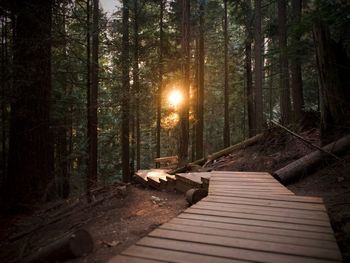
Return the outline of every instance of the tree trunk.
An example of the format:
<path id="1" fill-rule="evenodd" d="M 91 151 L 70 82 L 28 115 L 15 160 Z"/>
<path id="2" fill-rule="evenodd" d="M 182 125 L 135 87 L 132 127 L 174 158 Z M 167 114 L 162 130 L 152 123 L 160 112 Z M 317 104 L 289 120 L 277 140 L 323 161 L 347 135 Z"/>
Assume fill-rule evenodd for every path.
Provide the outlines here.
<path id="1" fill-rule="evenodd" d="M 122 17 L 122 36 L 122 53 L 121 57 L 122 65 L 122 87 L 123 89 L 121 101 L 121 116 L 122 114 L 121 137 L 122 173 L 124 182 L 129 182 L 131 179 L 130 173 L 129 154 L 129 115 L 130 109 L 129 97 L 130 93 L 129 74 L 130 65 L 129 64 L 129 22 L 128 24 L 129 16 L 129 0 L 123 0 Z"/>
<path id="2" fill-rule="evenodd" d="M 262 74 L 263 70 L 262 53 L 262 49 L 263 43 L 262 43 L 261 20 L 261 0 L 255 0 L 255 23 L 254 38 L 255 42 L 254 47 L 255 69 L 255 84 L 254 88 L 255 92 L 255 115 L 256 129 L 255 133 L 261 132 L 263 128 L 263 96 L 262 89 L 263 81 Z"/>
<path id="3" fill-rule="evenodd" d="M 64 236 L 52 243 L 40 249 L 38 252 L 27 258 L 23 259 L 22 263 L 47 262 L 55 262 L 58 260 L 65 260 L 79 257 L 84 256 L 93 251 L 93 241 L 92 237 L 88 231 L 82 229 L 70 234 Z"/>
<path id="4" fill-rule="evenodd" d="M 325 153 L 321 151 L 317 150 L 291 163 L 275 172 L 273 173 L 284 183 L 289 183 L 311 173 L 312 172 L 323 164 L 329 164 L 329 160 L 328 156 L 334 160 L 336 159 Z M 349 135 L 342 138 L 323 147 L 322 149 L 333 154 L 342 153 L 340 152 L 348 151 L 350 146 L 350 137 Z M 328 162 L 324 162 L 326 159 Z"/>
<path id="5" fill-rule="evenodd" d="M 99 39 L 99 31 L 98 27 L 99 15 L 99 0 L 93 0 L 93 10 L 92 33 L 91 75 L 91 83 L 89 95 L 90 95 L 89 99 L 88 118 L 89 118 L 88 125 L 89 123 L 88 132 L 89 152 L 88 175 L 88 190 L 95 188 L 97 184 L 97 111 L 98 81 L 98 77 L 99 63 L 98 59 Z"/>
<path id="6" fill-rule="evenodd" d="M 350 60 L 342 44 L 343 43 L 337 43 L 332 39 L 327 25 L 319 18 L 318 23 L 314 25 L 314 38 L 319 75 L 321 107 L 321 134 L 323 143 L 328 141 L 334 134 L 335 130 L 340 130 L 345 129 L 348 133 L 350 123 L 349 119 L 350 113 L 350 107 L 348 103 L 350 96 L 348 85 L 350 81 L 350 77 L 348 69 L 350 68 Z"/>
<path id="7" fill-rule="evenodd" d="M 228 80 L 229 82 L 228 75 L 228 23 L 227 4 L 227 0 L 224 0 L 224 137 L 224 146 L 227 147 L 230 145 L 230 135 L 229 104 L 229 85 Z"/>
<path id="8" fill-rule="evenodd" d="M 13 67 L 14 80 L 11 106 L 10 139 L 8 176 L 5 182 L 5 195 L 8 205 L 37 201 L 41 201 L 47 186 L 52 179 L 53 159 L 53 142 L 51 137 L 49 111 L 50 107 L 51 75 L 51 15 L 52 1 L 45 0 L 25 1 L 15 6 L 13 11 L 16 17 L 15 37 L 13 51 Z"/>
<path id="9" fill-rule="evenodd" d="M 253 137 L 256 133 L 255 123 L 254 91 L 252 81 L 252 39 L 251 22 L 249 14 L 251 13 L 251 0 L 247 1 L 245 23 L 246 36 L 245 45 L 245 64 L 246 86 L 246 94 L 248 119 L 248 123 L 249 137 Z"/>
<path id="10" fill-rule="evenodd" d="M 182 51 L 182 66 L 183 84 L 182 91 L 184 99 L 182 104 L 180 108 L 180 131 L 179 154 L 179 162 L 183 164 L 187 162 L 188 156 L 189 132 L 189 100 L 190 78 L 190 0 L 182 0 L 182 41 L 181 45 Z"/>
<path id="11" fill-rule="evenodd" d="M 159 39 L 159 85 L 157 95 L 157 132 L 156 153 L 156 157 L 160 158 L 161 154 L 161 117 L 162 101 L 162 97 L 163 75 L 163 24 L 164 2 L 164 0 L 160 0 L 160 15 L 159 26 L 160 30 Z"/>
<path id="12" fill-rule="evenodd" d="M 286 6 L 286 0 L 278 0 L 278 23 L 279 45 L 280 53 L 279 57 L 280 65 L 279 70 L 280 68 L 280 99 L 281 117 L 281 121 L 284 126 L 289 123 L 291 118 L 290 117 L 290 111 L 291 105 L 290 101 L 289 78 L 288 62 L 287 49 L 287 28 L 286 21 L 287 17 Z"/>
<path id="13" fill-rule="evenodd" d="M 204 156 L 203 145 L 203 141 L 204 119 L 204 55 L 204 0 L 200 0 L 200 4 L 199 8 L 200 14 L 199 28 L 198 57 L 198 78 L 197 101 L 197 116 L 196 137 L 196 159 L 202 158 Z"/>
<path id="14" fill-rule="evenodd" d="M 139 40 L 138 33 L 139 35 L 138 14 L 139 10 L 138 5 L 138 0 L 133 0 L 134 4 L 134 58 L 133 63 L 134 61 L 133 68 L 133 87 L 135 92 L 136 98 L 135 97 L 136 117 L 136 121 L 135 125 L 136 131 L 136 169 L 139 170 L 141 165 L 140 160 L 140 151 L 141 141 L 140 118 L 140 96 L 139 73 Z"/>
<path id="15" fill-rule="evenodd" d="M 1 26 L 2 30 L 1 35 L 1 120 L 2 124 L 1 133 L 1 143 L 2 147 L 1 150 L 2 154 L 1 159 L 1 174 L 0 181 L 1 185 L 7 173 L 7 148 L 6 144 L 7 136 L 7 126 L 8 128 L 7 119 L 7 111 L 6 107 L 7 103 L 5 96 L 6 96 L 8 79 L 8 73 L 7 69 L 8 61 L 8 55 L 7 51 L 8 47 L 7 24 L 7 14 L 5 13 L 3 18 L 1 21 Z"/>
<path id="16" fill-rule="evenodd" d="M 303 89 L 302 76 L 301 65 L 301 61 L 299 53 L 300 47 L 300 42 L 301 36 L 296 29 L 293 30 L 296 31 L 292 35 L 292 45 L 296 51 L 293 55 L 291 62 L 291 83 L 293 103 L 293 112 L 294 122 L 300 121 L 302 116 L 302 112 L 304 108 Z M 300 26 L 299 25 L 301 18 L 302 4 L 302 0 L 292 0 L 292 13 L 294 27 Z"/>

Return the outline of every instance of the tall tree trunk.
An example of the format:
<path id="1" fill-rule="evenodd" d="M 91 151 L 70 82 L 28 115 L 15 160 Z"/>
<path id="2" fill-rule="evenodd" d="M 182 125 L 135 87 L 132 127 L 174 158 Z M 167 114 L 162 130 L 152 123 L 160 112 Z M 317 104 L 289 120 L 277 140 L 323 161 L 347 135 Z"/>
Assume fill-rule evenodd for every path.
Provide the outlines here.
<path id="1" fill-rule="evenodd" d="M 287 17 L 286 8 L 286 0 L 278 0 L 278 23 L 279 45 L 280 53 L 279 58 L 280 66 L 279 64 L 280 74 L 280 98 L 281 118 L 281 122 L 285 125 L 289 123 L 291 118 L 290 117 L 291 102 L 290 101 L 289 78 L 288 62 L 287 49 L 287 28 L 286 21 Z"/>
<path id="2" fill-rule="evenodd" d="M 1 175 L 0 182 L 2 182 L 6 176 L 7 172 L 7 149 L 6 145 L 7 135 L 7 111 L 6 106 L 7 102 L 5 97 L 6 95 L 8 79 L 7 69 L 8 57 L 7 50 L 8 46 L 7 25 L 7 14 L 5 13 L 1 21 L 1 26 L 2 30 L 1 35 L 1 119 L 2 123 L 1 134 L 2 142 L 1 140 L 2 149 L 1 147 L 2 154 L 1 159 L 2 157 L 1 164 Z"/>
<path id="3" fill-rule="evenodd" d="M 8 205 L 37 201 L 41 201 L 47 186 L 52 179 L 53 159 L 53 143 L 50 132 L 50 120 L 49 116 L 50 104 L 51 76 L 51 15 L 52 1 L 46 0 L 37 0 L 35 1 L 25 1 L 15 6 L 13 11 L 16 17 L 15 35 L 13 51 L 13 67 L 14 80 L 11 106 L 10 139 L 8 176 L 5 182 L 5 195 Z"/>
<path id="4" fill-rule="evenodd" d="M 293 103 L 293 116 L 295 122 L 300 121 L 304 107 L 303 90 L 302 76 L 301 65 L 301 61 L 299 56 L 300 44 L 300 40 L 301 36 L 299 32 L 295 29 L 292 35 L 292 45 L 296 51 L 291 60 L 291 83 Z M 292 0 L 292 14 L 294 27 L 300 26 L 299 25 L 301 18 L 302 4 L 302 0 Z"/>
<path id="5" fill-rule="evenodd" d="M 246 84 L 247 107 L 248 117 L 248 121 L 249 137 L 255 136 L 256 132 L 256 124 L 255 117 L 256 119 L 255 108 L 255 99 L 253 86 L 252 79 L 252 36 L 251 23 L 249 14 L 251 11 L 251 0 L 247 1 L 247 6 L 245 22 L 246 33 L 245 50 L 245 62 Z"/>
<path id="6" fill-rule="evenodd" d="M 123 33 L 122 40 L 122 52 L 121 56 L 122 66 L 122 87 L 123 89 L 121 103 L 122 124 L 121 127 L 121 143 L 122 169 L 123 181 L 128 182 L 131 180 L 129 159 L 129 116 L 130 108 L 129 97 L 130 93 L 129 74 L 130 65 L 129 56 L 129 22 L 128 24 L 129 16 L 129 0 L 123 0 L 122 17 L 122 28 Z"/>
<path id="7" fill-rule="evenodd" d="M 350 93 L 348 85 L 350 82 L 349 67 L 350 69 L 350 59 L 345 50 L 341 42 L 337 43 L 331 38 L 328 25 L 319 18 L 313 29 L 319 76 L 320 89 L 321 121 L 321 131 L 322 141 L 324 144 L 330 141 L 334 135 L 334 132 L 344 129 L 348 132 L 350 123 L 349 119 L 350 113 L 350 108 L 349 103 L 350 97 Z"/>
<path id="8" fill-rule="evenodd" d="M 138 14 L 139 10 L 138 5 L 138 0 L 133 0 L 134 4 L 134 58 L 133 63 L 134 61 L 133 70 L 133 88 L 136 94 L 135 102 L 136 110 L 136 121 L 135 125 L 136 131 L 136 169 L 139 170 L 141 165 L 140 164 L 140 147 L 141 141 L 140 118 L 140 96 L 139 73 L 139 40 L 138 33 L 139 35 Z"/>
<path id="9" fill-rule="evenodd" d="M 255 0 L 255 24 L 254 37 L 255 43 L 254 47 L 255 69 L 255 84 L 254 88 L 255 92 L 255 111 L 256 133 L 260 133 L 263 128 L 263 91 L 262 93 L 263 85 L 263 79 L 262 74 L 263 70 L 262 51 L 263 41 L 262 43 L 261 20 L 261 0 Z"/>
<path id="10" fill-rule="evenodd" d="M 182 91 L 184 100 L 180 108 L 180 130 L 179 153 L 179 160 L 181 165 L 187 162 L 188 156 L 189 132 L 189 100 L 190 78 L 190 0 L 182 0 L 182 42 L 181 44 L 183 57 L 182 58 L 182 70 L 183 80 Z"/>
<path id="11" fill-rule="evenodd" d="M 98 22 L 99 20 L 99 0 L 93 0 L 93 10 L 92 33 L 91 75 L 91 83 L 89 95 L 88 122 L 89 125 L 88 130 L 89 156 L 88 169 L 88 174 L 87 183 L 89 191 L 97 185 L 97 111 L 98 81 L 98 73 L 99 67 L 98 60 L 99 38 Z"/>
<path id="12" fill-rule="evenodd" d="M 204 55 L 204 11 L 205 13 L 204 4 L 204 0 L 200 0 L 200 4 L 199 9 L 200 13 L 199 22 L 199 29 L 198 52 L 198 78 L 197 101 L 197 116 L 196 137 L 196 159 L 201 159 L 204 155 L 203 144 L 204 116 Z"/>
<path id="13" fill-rule="evenodd" d="M 164 5 L 164 0 L 160 0 L 160 12 L 159 27 L 160 31 L 159 38 L 159 84 L 157 95 L 157 128 L 156 157 L 160 158 L 161 152 L 161 117 L 162 101 L 162 97 L 163 75 L 163 27 Z"/>
<path id="14" fill-rule="evenodd" d="M 198 70 L 199 62 L 199 40 L 198 33 L 197 31 L 197 35 L 194 41 L 195 43 L 194 65 L 194 81 L 192 87 L 192 101 L 191 99 L 192 105 L 193 116 L 192 129 L 192 140 L 191 138 L 192 146 L 191 151 L 192 151 L 191 155 L 191 159 L 192 161 L 196 160 L 196 133 L 198 122 L 198 89 L 199 77 L 198 73 L 199 69 Z"/>
<path id="15" fill-rule="evenodd" d="M 68 146 L 68 112 L 65 112 L 63 119 L 62 138 L 61 155 L 64 158 L 61 163 L 62 179 L 62 192 L 61 194 L 62 198 L 68 198 L 70 191 L 69 173 Z M 66 19 L 67 7 L 68 1 L 63 1 L 62 6 L 63 13 L 62 22 L 63 43 L 62 50 L 65 61 L 68 61 L 67 52 L 67 36 L 66 27 L 67 23 Z M 64 71 L 63 82 L 63 91 L 66 99 L 68 95 L 67 78 L 67 73 L 68 72 Z"/>
<path id="16" fill-rule="evenodd" d="M 229 121 L 230 123 L 229 116 L 229 85 L 228 80 L 229 82 L 228 75 L 228 23 L 227 4 L 227 0 L 224 0 L 224 137 L 224 146 L 227 147 L 230 145 L 230 126 Z"/>

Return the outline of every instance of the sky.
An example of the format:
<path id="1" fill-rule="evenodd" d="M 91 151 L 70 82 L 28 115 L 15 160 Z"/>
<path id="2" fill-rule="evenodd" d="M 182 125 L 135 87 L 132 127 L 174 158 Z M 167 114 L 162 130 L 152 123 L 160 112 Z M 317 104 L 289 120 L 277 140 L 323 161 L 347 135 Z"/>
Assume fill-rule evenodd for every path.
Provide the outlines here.
<path id="1" fill-rule="evenodd" d="M 108 13 L 109 15 L 113 13 L 115 11 L 116 7 L 116 6 L 120 6 L 120 1 L 118 0 L 100 0 L 101 5 L 104 11 Z"/>

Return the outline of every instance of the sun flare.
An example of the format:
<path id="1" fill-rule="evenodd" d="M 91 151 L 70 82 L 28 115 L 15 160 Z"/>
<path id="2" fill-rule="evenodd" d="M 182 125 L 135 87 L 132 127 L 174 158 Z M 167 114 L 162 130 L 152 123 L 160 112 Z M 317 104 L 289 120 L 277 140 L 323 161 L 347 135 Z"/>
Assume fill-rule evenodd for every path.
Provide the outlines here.
<path id="1" fill-rule="evenodd" d="M 169 93 L 168 97 L 168 101 L 171 106 L 175 107 L 179 106 L 182 102 L 183 100 L 183 96 L 180 90 L 173 90 Z"/>

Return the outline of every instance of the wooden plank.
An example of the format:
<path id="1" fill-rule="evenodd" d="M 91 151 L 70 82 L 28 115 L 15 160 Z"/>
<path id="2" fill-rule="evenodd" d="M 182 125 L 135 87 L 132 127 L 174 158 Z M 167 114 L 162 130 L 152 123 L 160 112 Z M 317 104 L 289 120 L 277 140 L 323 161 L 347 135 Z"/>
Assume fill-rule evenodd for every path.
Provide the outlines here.
<path id="1" fill-rule="evenodd" d="M 221 206 L 223 205 L 207 202 L 200 202 L 192 206 L 192 208 L 207 210 L 223 211 L 230 212 L 245 213 L 265 215 L 280 216 L 284 216 L 292 218 L 305 219 L 310 219 L 322 221 L 329 222 L 329 219 L 327 214 L 323 212 L 310 212 L 303 210 L 294 210 L 279 208 L 270 208 L 255 206 L 236 205 L 226 206 Z"/>
<path id="2" fill-rule="evenodd" d="M 211 256 L 209 255 L 204 255 L 192 253 L 192 251 L 176 251 L 176 246 L 174 250 L 171 246 L 166 246 L 166 243 L 169 243 L 169 241 L 165 242 L 165 246 L 163 247 L 158 244 L 153 248 L 155 238 L 145 238 L 139 242 L 138 241 L 138 245 L 133 246 L 123 252 L 124 255 L 135 256 L 140 256 L 154 260 L 158 260 L 166 262 L 187 263 L 199 262 L 204 263 L 211 263 L 215 262 L 220 263 L 239 262 L 243 262 L 242 260 L 238 260 L 232 261 L 232 259 Z M 148 240 L 151 240 L 148 247 L 145 243 Z"/>
<path id="3" fill-rule="evenodd" d="M 250 219 L 266 221 L 277 222 L 281 222 L 295 224 L 326 227 L 331 227 L 329 221 L 321 221 L 313 219 L 297 218 L 290 217 L 282 214 L 278 216 L 274 215 L 266 215 L 247 213 L 237 212 L 233 212 L 212 210 L 192 208 L 190 208 L 185 211 L 185 213 L 197 214 L 202 215 L 210 215 L 224 217 L 233 218 Z"/>
<path id="4" fill-rule="evenodd" d="M 333 250 L 325 248 L 309 247 L 302 246 L 298 245 L 286 244 L 264 241 L 266 242 L 263 242 L 238 238 L 219 236 L 215 236 L 202 234 L 177 231 L 162 229 L 156 229 L 149 234 L 150 237 L 163 238 L 176 240 L 180 241 L 184 241 L 229 247 L 231 248 L 248 249 L 256 251 L 262 251 L 276 253 L 282 253 L 286 254 L 332 260 L 340 260 L 342 259 L 340 254 L 337 250 Z"/>
<path id="5" fill-rule="evenodd" d="M 277 182 L 272 181 L 270 182 L 249 181 L 244 181 L 240 182 L 236 181 L 232 182 L 226 181 L 228 182 L 224 182 L 212 181 L 214 182 L 210 182 L 210 186 L 225 186 L 227 187 L 236 185 L 249 186 L 272 186 L 285 187 Z"/>
<path id="6" fill-rule="evenodd" d="M 110 259 L 107 263 L 152 263 L 167 262 L 164 260 L 165 261 L 161 261 L 139 257 L 129 256 L 119 255 Z"/>
<path id="7" fill-rule="evenodd" d="M 224 193 L 210 192 L 209 190 L 208 195 L 208 196 L 213 197 L 224 197 L 228 198 L 232 197 L 231 193 L 239 194 L 243 194 L 248 195 L 251 193 L 255 195 L 261 195 L 262 197 L 267 194 L 271 196 L 284 196 L 286 197 L 293 196 L 295 195 L 289 192 L 279 192 L 271 191 L 268 193 L 267 193 L 263 191 L 255 191 L 254 193 L 251 191 L 234 190 L 229 193 Z"/>
<path id="8" fill-rule="evenodd" d="M 231 197 L 213 196 L 209 196 L 204 199 L 204 200 L 210 202 L 232 203 L 233 204 L 247 204 L 265 206 L 270 207 L 268 206 L 275 207 L 288 208 L 292 208 L 308 210 L 322 211 L 326 211 L 325 207 L 321 204 L 307 203 L 296 202 L 284 201 L 272 200 L 260 198 L 261 199 L 253 199 L 242 197 Z"/>
<path id="9" fill-rule="evenodd" d="M 279 189 L 285 191 L 291 191 L 286 188 L 282 186 L 278 185 L 273 185 L 269 184 L 267 185 L 255 184 L 257 185 L 249 184 L 240 184 L 222 185 L 216 185 L 214 184 L 209 186 L 210 189 L 220 189 L 224 190 L 235 189 L 273 189 Z"/>
<path id="10" fill-rule="evenodd" d="M 233 191 L 230 195 L 234 197 L 244 197 L 254 199 L 262 199 L 262 197 L 266 200 L 274 200 L 292 202 L 311 203 L 319 204 L 323 204 L 323 199 L 318 197 L 297 196 L 288 197 L 282 196 L 280 197 L 275 195 L 263 194 L 264 195 L 259 194 L 244 192 Z"/>
<path id="11" fill-rule="evenodd" d="M 311 243 L 314 240 L 322 240 L 335 242 L 335 237 L 334 239 L 333 233 L 326 233 L 308 232 L 293 230 L 273 228 L 264 227 L 251 225 L 246 225 L 236 224 L 232 222 L 228 223 L 208 221 L 202 220 L 197 220 L 181 218 L 178 217 L 171 220 L 169 223 L 179 224 L 183 225 L 192 226 L 200 226 L 208 228 L 214 228 L 227 230 L 242 231 L 255 233 L 259 233 L 271 235 L 277 235 L 289 237 L 293 237 L 309 239 Z"/>
<path id="12" fill-rule="evenodd" d="M 167 223 L 159 227 L 162 229 L 172 230 L 175 231 L 179 231 L 209 235 L 214 236 L 221 236 L 232 237 L 251 240 L 275 242 L 279 243 L 299 245 L 307 247 L 309 246 L 313 247 L 324 248 L 328 249 L 337 250 L 338 248 L 337 244 L 333 241 L 316 240 L 312 240 L 300 237 L 293 237 L 273 234 L 269 234 L 253 232 L 242 231 L 236 230 L 222 229 L 207 227 L 195 226 L 191 226 L 180 224 L 171 223 Z"/>
<path id="13" fill-rule="evenodd" d="M 179 215 L 178 218 L 191 219 L 209 221 L 215 222 L 230 223 L 246 225 L 253 225 L 258 226 L 275 228 L 282 229 L 286 229 L 304 231 L 324 233 L 332 233 L 331 229 L 324 227 L 305 225 L 293 224 L 280 222 L 264 221 L 251 219 L 233 218 L 222 217 L 218 216 L 198 214 L 186 213 L 186 212 Z"/>
<path id="14" fill-rule="evenodd" d="M 229 247 L 189 242 L 184 241 L 180 242 L 179 241 L 160 238 L 147 237 L 142 239 L 137 243 L 140 245 L 147 246 L 156 248 L 171 249 L 179 251 L 183 251 L 188 252 L 195 254 L 207 255 L 212 256 L 220 257 L 230 259 L 232 263 L 234 259 L 235 260 L 244 260 L 253 262 L 288 263 L 315 263 L 336 262 L 340 261 L 324 260 L 315 258 L 296 256 L 285 254 L 280 254 L 268 252 L 260 251 L 254 251 L 247 249 L 240 249 Z M 170 254 L 167 259 L 173 261 Z M 219 262 L 215 260 L 210 262 Z M 191 261 L 194 262 L 202 262 L 200 261 Z"/>

